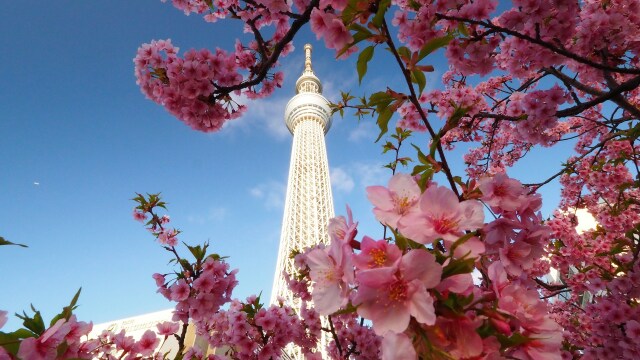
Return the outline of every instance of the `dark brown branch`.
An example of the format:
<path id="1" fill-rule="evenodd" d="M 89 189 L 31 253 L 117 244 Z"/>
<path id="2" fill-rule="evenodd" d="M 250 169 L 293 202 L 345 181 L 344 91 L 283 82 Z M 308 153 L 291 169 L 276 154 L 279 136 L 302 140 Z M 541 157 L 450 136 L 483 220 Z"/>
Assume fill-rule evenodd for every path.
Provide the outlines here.
<path id="1" fill-rule="evenodd" d="M 558 291 L 563 290 L 568 288 L 568 286 L 563 284 L 564 285 L 553 285 L 546 283 L 540 279 L 534 278 L 533 280 L 540 286 L 547 290 L 552 291 Z"/>
<path id="2" fill-rule="evenodd" d="M 620 135 L 621 134 L 613 134 L 608 137 L 597 144 L 593 146 L 586 152 L 582 154 L 577 158 L 573 161 L 569 163 L 560 170 L 550 177 L 544 181 L 539 183 L 529 184 L 522 184 L 527 187 L 532 187 L 529 194 L 533 193 L 543 186 L 564 173 L 566 169 L 576 164 L 592 152 L 597 149 L 601 149 L 607 142 Z"/>
<path id="3" fill-rule="evenodd" d="M 558 70 L 554 68 L 547 68 L 544 70 L 553 75 L 565 83 L 567 83 L 580 90 L 591 95 L 602 96 L 607 93 L 581 83 L 575 79 L 570 77 Z M 618 94 L 614 94 L 611 99 L 615 103 L 622 108 L 632 114 L 637 118 L 640 117 L 640 110 Z M 614 83 L 613 88 L 620 86 Z"/>
<path id="4" fill-rule="evenodd" d="M 625 92 L 633 90 L 640 86 L 640 76 L 637 76 L 612 88 L 611 90 L 587 102 L 582 103 L 571 108 L 560 110 L 555 115 L 560 118 L 579 114 L 585 110 L 599 104 L 609 100 L 612 100 Z M 640 118 L 640 110 L 632 105 L 623 107 L 627 111 Z"/>
<path id="5" fill-rule="evenodd" d="M 592 91 L 597 92 L 598 96 L 591 100 L 566 109 L 558 110 L 555 115 L 556 117 L 560 118 L 578 115 L 584 111 L 601 103 L 615 99 L 625 92 L 633 90 L 640 86 L 640 76 L 638 76 L 618 85 L 614 87 L 608 92 L 603 92 L 592 89 L 589 90 Z M 497 120 L 516 121 L 524 120 L 523 118 L 501 114 L 488 113 L 484 112 L 480 112 L 472 116 L 473 119 L 480 118 L 492 118 Z M 620 106 L 630 113 L 636 118 L 640 118 L 640 110 L 631 104 L 627 103 L 628 106 Z M 572 79 L 563 74 L 552 73 L 562 79 L 573 85 Z M 620 105 L 618 100 L 617 104 Z"/>
<path id="6" fill-rule="evenodd" d="M 261 62 L 254 74 L 256 75 L 253 79 L 235 85 L 224 87 L 218 87 L 214 93 L 209 96 L 209 101 L 214 101 L 220 95 L 225 95 L 237 90 L 248 88 L 257 85 L 264 80 L 269 71 L 277 61 L 285 47 L 288 43 L 292 41 L 297 32 L 310 20 L 311 11 L 318 6 L 320 0 L 311 0 L 310 4 L 300 16 L 292 24 L 290 28 L 280 41 L 275 44 L 271 53 L 268 57 Z"/>
<path id="7" fill-rule="evenodd" d="M 386 42 L 395 58 L 401 70 L 408 87 L 411 94 L 409 98 L 412 103 L 418 112 L 429 133 L 436 145 L 437 151 L 441 160 L 442 168 L 452 190 L 460 201 L 462 197 L 458 190 L 451 171 L 446 159 L 444 151 L 440 142 L 440 138 L 441 134 L 437 134 L 429 122 L 425 113 L 420 104 L 411 80 L 409 71 L 405 68 L 404 63 L 400 57 L 393 41 L 385 18 L 383 20 L 382 25 L 382 29 L 386 38 Z"/>

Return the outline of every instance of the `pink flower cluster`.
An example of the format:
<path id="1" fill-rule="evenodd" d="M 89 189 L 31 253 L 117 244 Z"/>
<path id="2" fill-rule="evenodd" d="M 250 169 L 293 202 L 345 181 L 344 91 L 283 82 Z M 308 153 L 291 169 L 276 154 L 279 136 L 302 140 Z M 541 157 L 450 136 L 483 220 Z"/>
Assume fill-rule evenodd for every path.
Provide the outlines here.
<path id="1" fill-rule="evenodd" d="M 574 159 L 575 166 L 560 178 L 563 189 L 560 209 L 548 223 L 552 230 L 556 250 L 550 256 L 551 265 L 562 275 L 559 280 L 572 290 L 563 295 L 564 301 L 555 302 L 553 308 L 554 317 L 565 329 L 564 335 L 566 343 L 574 345 L 569 350 L 574 357 L 581 350 L 585 359 L 610 358 L 633 359 L 638 352 L 637 344 L 637 306 L 640 266 L 636 258 L 632 255 L 638 244 L 636 228 L 640 220 L 640 207 L 635 200 L 640 196 L 640 191 L 633 185 L 634 177 L 630 170 L 633 166 L 634 159 L 629 159 L 629 155 L 640 150 L 638 146 L 626 141 L 610 140 L 595 155 L 586 156 L 580 161 Z M 589 155 L 592 142 L 605 140 L 611 136 L 608 132 L 597 129 L 576 144 L 576 152 Z M 587 220 L 575 208 L 592 215 L 594 222 L 589 226 L 576 227 Z M 575 312 L 576 306 L 584 307 L 584 311 Z"/>
<path id="2" fill-rule="evenodd" d="M 174 314 L 174 320 L 178 320 L 184 323 L 188 323 L 190 319 L 196 322 L 206 322 L 226 303 L 231 301 L 231 294 L 238 282 L 235 277 L 237 270 L 229 271 L 229 264 L 212 258 L 208 258 L 194 274 L 183 274 L 171 284 L 166 281 L 165 276 L 158 274 L 154 274 L 154 278 L 158 287 L 158 291 L 167 299 L 177 302 Z"/>
<path id="3" fill-rule="evenodd" d="M 223 310 L 211 314 L 207 321 L 197 323 L 199 333 L 204 334 L 211 346 L 219 348 L 228 348 L 226 355 L 234 359 L 277 359 L 283 356 L 283 350 L 288 344 L 293 343 L 300 347 L 303 354 L 312 359 L 318 357 L 314 352 L 320 329 L 320 320 L 313 310 L 304 308 L 301 314 L 304 319 L 300 318 L 290 307 L 273 305 L 267 308 L 260 307 L 255 297 L 250 297 L 244 303 L 237 300 L 232 301 L 228 310 Z"/>
<path id="4" fill-rule="evenodd" d="M 210 95 L 214 90 L 214 83 L 224 87 L 239 84 L 242 80 L 236 61 L 236 56 L 219 49 L 214 54 L 205 49 L 199 51 L 189 50 L 181 59 L 177 54 L 179 49 L 172 45 L 170 40 L 159 40 L 146 44 L 139 48 L 138 53 L 134 60 L 137 81 L 146 97 L 166 107 L 168 111 L 194 129 L 206 132 L 219 130 L 225 121 L 239 117 L 245 109 L 243 105 L 234 105 L 233 100 L 228 96 L 217 99 L 210 99 Z"/>
<path id="5" fill-rule="evenodd" d="M 375 207 L 374 213 L 380 222 L 398 230 L 402 234 L 421 244 L 429 244 L 440 239 L 444 240 L 444 245 L 448 250 L 452 244 L 467 231 L 474 231 L 482 227 L 484 223 L 484 216 L 481 203 L 475 200 L 469 200 L 460 202 L 452 190 L 435 184 L 429 185 L 423 194 L 413 178 L 406 174 L 398 173 L 389 182 L 389 187 L 373 186 L 366 188 L 369 199 Z M 484 252 L 484 245 L 476 238 L 472 238 L 456 248 L 456 256 L 462 256 L 469 252 L 474 256 Z"/>
<path id="6" fill-rule="evenodd" d="M 332 315 L 332 321 L 337 337 L 332 339 L 327 350 L 332 360 L 345 358 L 344 354 L 350 354 L 352 358 L 360 360 L 375 360 L 380 359 L 380 354 L 381 338 L 369 327 L 360 324 L 355 313 L 349 313 L 351 314 Z M 345 352 L 341 355 L 338 349 L 338 343 Z"/>
<path id="7" fill-rule="evenodd" d="M 501 173 L 491 177 L 482 178 L 479 182 L 479 188 L 482 193 L 482 200 L 491 207 L 492 211 L 502 216 L 485 225 L 483 229 L 486 249 L 486 254 L 498 258 L 507 273 L 517 278 L 523 274 L 534 276 L 544 276 L 548 271 L 548 263 L 539 260 L 545 253 L 545 247 L 551 235 L 551 229 L 542 222 L 541 215 L 537 213 L 542 205 L 541 197 L 537 194 L 528 194 L 527 190 L 517 180 L 509 178 L 506 174 Z"/>
<path id="8" fill-rule="evenodd" d="M 426 349 L 422 339 L 427 338 L 431 346 L 458 358 L 492 357 L 504 354 L 521 359 L 560 359 L 561 329 L 548 315 L 547 306 L 538 296 L 535 286 L 525 274 L 538 275 L 544 244 L 551 230 L 543 225 L 536 213 L 541 203 L 538 196 L 528 195 L 520 183 L 502 174 L 482 180 L 477 189 L 483 201 L 502 217 L 485 226 L 482 206 L 478 200 L 460 201 L 452 191 L 431 182 L 422 193 L 412 176 L 400 173 L 392 176 L 388 187 L 376 186 L 367 189 L 377 219 L 397 231 L 404 240 L 396 239 L 396 243 L 364 237 L 358 242 L 355 222 L 341 218 L 332 220 L 330 228 L 331 243 L 307 251 L 296 258 L 301 275 L 308 276 L 312 286 L 311 296 L 317 311 L 334 319 L 341 316 L 339 310 L 350 309 L 371 322 L 373 333 L 381 338 L 380 353 L 382 359 L 416 359 L 418 355 L 433 352 Z M 476 267 L 489 276 L 480 286 L 474 286 L 471 273 Z M 497 340 L 511 337 L 522 340 L 506 346 Z M 332 345 L 329 350 L 335 358 L 339 358 L 338 346 Z M 399 247 L 407 239 L 413 240 L 417 245 Z M 480 327 L 492 336 L 479 336 Z M 459 269 L 465 262 L 473 266 Z M 363 331 L 351 324 L 352 331 Z M 504 226 L 502 219 L 510 223 Z"/>
<path id="9" fill-rule="evenodd" d="M 83 340 L 82 337 L 88 335 L 92 328 L 92 323 L 77 322 L 75 315 L 72 315 L 68 320 L 63 318 L 58 320 L 47 329 L 38 337 L 27 337 L 21 341 L 17 355 L 19 359 L 26 360 L 83 359 L 92 359 L 91 353 L 97 346 L 96 342 Z M 0 359 L 13 359 L 5 350 L 3 347 L 0 347 Z M 2 325 L 2 317 L 5 315 L 0 315 L 0 325 Z"/>
<path id="10" fill-rule="evenodd" d="M 324 38 L 325 46 L 338 51 L 354 40 L 351 35 L 340 18 L 334 12 L 326 12 L 316 8 L 311 12 L 311 29 L 316 35 L 317 39 Z M 345 1 L 343 5 L 347 5 Z"/>
<path id="11" fill-rule="evenodd" d="M 509 116 L 519 117 L 526 114 L 526 120 L 517 122 L 516 129 L 517 133 L 521 140 L 534 144 L 539 143 L 544 143 L 558 138 L 546 132 L 557 125 L 557 120 L 556 113 L 558 106 L 570 100 L 567 93 L 558 86 L 555 86 L 547 90 L 539 90 L 524 94 L 515 93 L 511 95 L 511 103 L 505 114 Z"/>

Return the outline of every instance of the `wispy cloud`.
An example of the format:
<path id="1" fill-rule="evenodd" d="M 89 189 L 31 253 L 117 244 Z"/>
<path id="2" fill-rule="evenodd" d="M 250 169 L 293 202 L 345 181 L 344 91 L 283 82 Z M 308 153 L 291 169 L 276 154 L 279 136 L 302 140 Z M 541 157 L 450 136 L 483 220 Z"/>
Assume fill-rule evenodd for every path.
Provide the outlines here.
<path id="1" fill-rule="evenodd" d="M 337 191 L 341 191 L 347 193 L 351 192 L 355 185 L 353 178 L 343 169 L 339 167 L 330 169 L 330 178 L 332 187 Z"/>
<path id="2" fill-rule="evenodd" d="M 285 72 L 285 83 L 281 89 L 276 89 L 272 95 L 264 99 L 252 100 L 243 95 L 239 96 L 235 100 L 239 103 L 247 106 L 247 111 L 239 121 L 230 121 L 225 124 L 233 134 L 237 131 L 244 133 L 248 133 L 257 131 L 267 134 L 272 138 L 279 141 L 289 140 L 291 135 L 284 121 L 284 114 L 287 102 L 295 95 L 295 89 L 291 82 L 299 76 L 304 63 L 304 53 L 300 51 L 293 55 L 284 59 L 281 65 L 277 70 Z"/>
<path id="3" fill-rule="evenodd" d="M 330 172 L 331 182 L 334 189 L 345 192 L 350 192 L 356 187 L 363 189 L 368 186 L 375 185 L 386 185 L 391 175 L 390 171 L 383 167 L 382 163 L 372 162 L 355 162 L 343 166 L 331 168 Z"/>
<path id="4" fill-rule="evenodd" d="M 279 210 L 284 208 L 284 205 L 286 193 L 286 186 L 284 183 L 276 181 L 269 181 L 264 183 L 259 184 L 249 190 L 249 192 L 254 198 L 262 200 L 265 207 L 269 210 Z"/>
<path id="5" fill-rule="evenodd" d="M 186 220 L 191 223 L 199 224 L 203 224 L 213 222 L 219 222 L 223 221 L 226 217 L 228 213 L 227 209 L 223 207 L 211 207 L 206 213 L 202 214 L 188 215 Z"/>
<path id="6" fill-rule="evenodd" d="M 363 188 L 367 186 L 376 185 L 386 185 L 388 181 L 391 176 L 391 172 L 386 168 L 384 168 L 382 163 L 371 162 L 369 163 L 355 163 L 353 166 L 354 172 L 358 175 L 358 179 L 359 183 Z"/>
<path id="7" fill-rule="evenodd" d="M 282 96 L 282 92 L 278 92 L 278 96 L 272 96 L 265 99 L 255 100 L 248 100 L 244 96 L 236 100 L 240 103 L 247 105 L 247 111 L 242 118 L 225 123 L 226 132 L 231 133 L 238 131 L 248 133 L 256 130 L 267 134 L 277 140 L 285 140 L 291 137 L 290 133 L 286 126 L 283 118 L 286 105 L 290 97 Z"/>
<path id="8" fill-rule="evenodd" d="M 352 142 L 358 142 L 363 139 L 372 140 L 377 136 L 379 130 L 374 124 L 373 122 L 366 121 L 362 121 L 352 130 L 351 130 L 348 136 L 348 140 Z"/>

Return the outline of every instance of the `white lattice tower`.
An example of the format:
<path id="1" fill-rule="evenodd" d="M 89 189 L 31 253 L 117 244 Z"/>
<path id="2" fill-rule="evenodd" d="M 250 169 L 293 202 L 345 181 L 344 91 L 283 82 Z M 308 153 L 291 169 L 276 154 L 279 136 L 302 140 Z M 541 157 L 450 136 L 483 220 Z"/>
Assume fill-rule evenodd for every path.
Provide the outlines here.
<path id="1" fill-rule="evenodd" d="M 278 256 L 271 298 L 271 303 L 276 303 L 279 297 L 298 312 L 301 305 L 299 299 L 295 299 L 288 289 L 283 273 L 295 274 L 294 262 L 290 257 L 292 250 L 302 250 L 307 247 L 323 242 L 328 244 L 329 238 L 327 230 L 328 221 L 334 214 L 325 141 L 324 137 L 331 125 L 330 110 L 327 99 L 322 96 L 322 86 L 320 81 L 315 75 L 311 66 L 311 44 L 305 45 L 305 69 L 296 83 L 296 95 L 288 102 L 285 113 L 285 122 L 293 137 L 293 142 L 284 213 Z M 299 349 L 289 349 L 288 353 L 291 358 L 302 359 Z M 322 340 L 322 349 L 326 344 L 326 339 Z"/>

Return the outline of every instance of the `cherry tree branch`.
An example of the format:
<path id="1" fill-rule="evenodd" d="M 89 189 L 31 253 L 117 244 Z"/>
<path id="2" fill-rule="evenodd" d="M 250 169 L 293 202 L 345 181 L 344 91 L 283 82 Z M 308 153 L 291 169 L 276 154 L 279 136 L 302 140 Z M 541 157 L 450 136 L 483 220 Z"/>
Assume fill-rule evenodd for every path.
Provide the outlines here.
<path id="1" fill-rule="evenodd" d="M 452 190 L 455 193 L 459 200 L 462 200 L 462 196 L 458 190 L 451 171 L 446 159 L 445 154 L 439 139 L 442 134 L 437 134 L 429 122 L 427 117 L 419 101 L 412 83 L 409 72 L 404 65 L 404 63 L 400 57 L 389 30 L 386 20 L 383 18 L 382 27 L 389 49 L 394 56 L 400 68 L 406 83 L 407 83 L 410 93 L 409 99 L 418 112 L 429 133 L 436 145 L 437 151 L 441 160 L 442 168 Z"/>
<path id="2" fill-rule="evenodd" d="M 264 80 L 267 75 L 269 70 L 273 67 L 278 60 L 282 52 L 287 44 L 292 41 L 296 34 L 305 24 L 309 22 L 312 10 L 318 6 L 320 0 L 311 0 L 304 12 L 292 23 L 290 28 L 284 36 L 274 45 L 270 54 L 265 50 L 262 61 L 252 75 L 256 75 L 252 79 L 232 86 L 220 86 L 209 96 L 208 101 L 213 102 L 219 97 L 230 93 L 234 91 L 248 88 L 257 85 Z"/>

